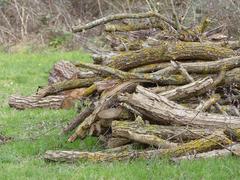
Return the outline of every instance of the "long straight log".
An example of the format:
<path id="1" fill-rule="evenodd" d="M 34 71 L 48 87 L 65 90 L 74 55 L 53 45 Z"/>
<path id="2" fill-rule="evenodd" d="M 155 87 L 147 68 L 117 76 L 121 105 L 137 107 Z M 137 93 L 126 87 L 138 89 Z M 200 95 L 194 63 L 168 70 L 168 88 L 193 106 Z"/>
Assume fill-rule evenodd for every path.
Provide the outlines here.
<path id="1" fill-rule="evenodd" d="M 171 60 L 216 60 L 234 55 L 234 51 L 230 49 L 212 45 L 204 45 L 200 43 L 196 42 L 179 42 L 175 43 L 164 43 L 161 45 L 156 47 L 144 48 L 138 51 L 132 52 L 128 52 L 120 54 L 121 55 L 114 56 L 103 64 L 117 69 L 126 70 L 148 64 L 164 62 L 167 62 Z"/>
<path id="2" fill-rule="evenodd" d="M 240 67 L 240 56 L 236 56 L 236 57 L 227 58 L 215 61 L 199 62 L 181 63 L 182 66 L 190 73 L 205 74 L 209 73 L 210 74 L 219 72 L 223 67 L 227 70 L 230 70 L 234 68 Z M 138 67 L 131 70 L 131 72 L 137 73 L 141 73 L 152 72 L 157 71 L 156 74 L 164 75 L 169 74 L 176 72 L 176 70 L 172 67 L 170 63 L 159 63 L 155 64 L 151 64 Z"/>
<path id="3" fill-rule="evenodd" d="M 126 151 L 114 153 L 102 152 L 90 152 L 68 151 L 47 151 L 44 156 L 44 159 L 48 161 L 61 162 L 66 162 L 87 161 L 85 160 L 96 162 L 112 161 L 127 160 L 131 160 L 139 158 L 146 159 L 159 158 L 168 156 L 171 157 L 179 157 L 179 156 L 195 152 L 196 153 L 205 152 L 210 150 L 222 148 L 223 146 L 230 145 L 232 142 L 222 134 L 214 134 L 202 139 L 192 141 L 176 147 L 175 148 L 155 150 L 145 151 Z"/>
<path id="4" fill-rule="evenodd" d="M 162 96 L 157 95 L 151 92 L 151 91 L 140 86 L 138 86 L 136 90 L 138 92 L 131 95 L 119 96 L 119 100 L 124 102 L 131 106 L 134 109 L 139 112 L 150 120 L 154 120 L 160 124 L 171 124 L 197 126 L 222 128 L 231 127 L 240 127 L 240 117 L 230 116 L 225 117 L 224 115 L 215 114 L 211 114 L 199 112 L 195 110 L 189 109 L 182 106 L 173 102 Z"/>
<path id="5" fill-rule="evenodd" d="M 55 109 L 59 109 L 63 108 L 63 105 L 66 98 L 67 97 L 62 95 L 52 96 L 48 96 L 43 98 L 39 98 L 39 96 L 30 96 L 26 97 L 22 96 L 13 95 L 11 96 L 10 96 L 8 104 L 10 105 L 8 106 L 21 110 L 27 109 L 44 108 Z"/>
<path id="6" fill-rule="evenodd" d="M 211 129 L 193 128 L 189 127 L 188 130 L 186 127 L 176 126 L 164 126 L 148 124 L 142 124 L 138 123 L 135 121 L 113 121 L 112 124 L 112 136 L 115 137 L 121 137 L 128 138 L 132 140 L 137 141 L 136 139 L 130 137 L 131 134 L 137 134 L 142 135 L 140 134 L 147 135 L 153 135 L 161 139 L 167 140 L 180 143 L 181 142 L 187 142 L 191 140 L 199 139 L 205 136 L 208 136 L 212 134 L 217 131 L 215 129 Z"/>

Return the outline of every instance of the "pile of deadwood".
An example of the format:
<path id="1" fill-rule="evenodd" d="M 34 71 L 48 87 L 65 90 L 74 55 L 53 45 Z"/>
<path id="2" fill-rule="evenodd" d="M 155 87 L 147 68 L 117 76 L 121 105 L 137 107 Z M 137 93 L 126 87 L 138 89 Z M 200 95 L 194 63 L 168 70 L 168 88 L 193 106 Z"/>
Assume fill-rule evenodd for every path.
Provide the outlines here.
<path id="1" fill-rule="evenodd" d="M 201 158 L 231 155 L 238 155 L 240 151 L 240 145 L 236 142 L 240 141 L 240 115 L 239 111 L 240 87 L 240 58 L 237 51 L 240 46 L 239 41 L 229 41 L 227 36 L 223 34 L 224 30 L 223 25 L 209 31 L 208 25 L 210 21 L 206 18 L 199 24 L 190 28 L 185 27 L 175 17 L 174 21 L 168 19 L 156 12 L 149 12 L 136 14 L 118 14 L 105 17 L 89 23 L 83 26 L 77 26 L 72 29 L 74 33 L 85 31 L 99 25 L 104 26 L 105 36 L 112 49 L 104 52 L 97 51 L 92 55 L 94 63 L 73 63 L 69 61 L 62 60 L 55 64 L 49 75 L 49 85 L 39 88 L 36 94 L 27 97 L 12 95 L 9 99 L 9 105 L 14 108 L 23 110 L 29 108 L 50 108 L 55 109 L 72 107 L 76 101 L 84 104 L 77 116 L 67 124 L 62 133 L 72 133 L 68 140 L 70 142 L 86 138 L 86 136 L 97 136 L 107 149 L 97 152 L 61 151 L 46 151 L 45 159 L 53 161 L 66 161 L 70 162 L 78 160 L 104 161 L 125 160 L 140 158 L 146 159 L 168 157 L 176 160 Z M 133 20 L 125 23 L 125 19 Z"/>

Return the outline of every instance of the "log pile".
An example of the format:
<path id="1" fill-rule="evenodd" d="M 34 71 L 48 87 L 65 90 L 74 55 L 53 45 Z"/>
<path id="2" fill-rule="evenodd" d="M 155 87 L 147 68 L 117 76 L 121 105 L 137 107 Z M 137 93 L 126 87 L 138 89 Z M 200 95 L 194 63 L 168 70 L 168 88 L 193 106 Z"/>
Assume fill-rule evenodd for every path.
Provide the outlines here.
<path id="1" fill-rule="evenodd" d="M 67 142 L 73 142 L 79 139 L 83 139 L 90 135 L 99 137 L 106 149 L 99 152 L 55 151 L 46 151 L 45 160 L 72 162 L 78 160 L 103 161 L 142 159 L 169 157 L 176 161 L 184 159 L 196 159 L 208 157 L 224 156 L 232 154 L 239 155 L 240 146 L 236 143 L 240 140 L 240 58 L 236 50 L 240 48 L 238 41 L 226 41 L 216 37 L 226 37 L 217 35 L 222 31 L 221 27 L 206 31 L 209 20 L 205 19 L 197 26 L 190 29 L 182 25 L 174 15 L 175 20 L 170 20 L 156 12 L 148 12 L 136 14 L 120 14 L 108 16 L 81 26 L 74 27 L 73 32 L 81 32 L 105 24 L 106 37 L 110 42 L 112 50 L 108 52 L 103 52 L 92 55 L 94 63 L 74 63 L 62 60 L 55 64 L 49 75 L 49 85 L 40 88 L 34 95 L 27 97 L 13 95 L 9 99 L 9 105 L 14 108 L 23 110 L 29 108 L 71 108 L 75 102 L 81 101 L 84 105 L 79 114 L 63 128 L 63 133 L 72 133 Z M 114 23 L 118 20 L 129 19 L 150 19 L 147 24 L 143 21 L 135 25 L 130 23 L 128 24 Z M 173 33 L 168 29 L 175 29 Z M 138 35 L 133 36 L 133 32 Z"/>

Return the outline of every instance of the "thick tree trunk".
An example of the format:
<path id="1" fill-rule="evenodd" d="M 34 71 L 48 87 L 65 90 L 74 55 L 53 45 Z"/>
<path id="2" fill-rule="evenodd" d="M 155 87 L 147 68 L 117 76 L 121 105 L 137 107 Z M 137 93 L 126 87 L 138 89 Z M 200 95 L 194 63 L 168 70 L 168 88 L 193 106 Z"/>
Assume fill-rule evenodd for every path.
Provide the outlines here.
<path id="1" fill-rule="evenodd" d="M 117 69 L 126 70 L 143 65 L 150 64 L 154 63 L 167 62 L 171 60 L 196 60 L 200 59 L 205 60 L 216 60 L 218 59 L 232 56 L 234 54 L 233 50 L 212 45 L 204 45 L 200 43 L 192 42 L 179 42 L 177 43 L 166 43 L 161 45 L 157 47 L 144 48 L 138 51 L 132 52 L 127 52 L 113 57 L 105 62 L 104 65 L 106 65 Z"/>
<path id="2" fill-rule="evenodd" d="M 169 100 L 162 96 L 157 95 L 146 89 L 138 85 L 137 89 L 137 93 L 127 96 L 119 96 L 119 100 L 124 102 L 130 105 L 134 109 L 139 112 L 144 116 L 148 118 L 153 121 L 154 120 L 160 124 L 171 124 L 184 125 L 197 126 L 222 128 L 231 127 L 240 127 L 240 117 L 230 116 L 226 117 L 223 115 L 203 113 L 198 111 L 186 108 Z"/>
<path id="3" fill-rule="evenodd" d="M 44 156 L 45 160 L 59 162 L 66 162 L 85 161 L 87 160 L 96 162 L 111 161 L 127 160 L 131 160 L 139 158 L 146 159 L 159 158 L 168 156 L 173 157 L 179 157 L 179 156 L 191 153 L 197 153 L 204 152 L 215 149 L 222 148 L 223 146 L 230 145 L 232 142 L 222 134 L 214 134 L 204 138 L 197 140 L 195 140 L 173 148 L 147 151 L 126 151 L 114 153 L 98 152 L 90 152 L 68 151 L 47 151 Z"/>
<path id="4" fill-rule="evenodd" d="M 63 108 L 65 99 L 66 99 L 66 96 L 59 95 L 57 96 L 48 96 L 43 98 L 39 98 L 39 96 L 28 96 L 28 97 L 12 95 L 9 99 L 9 106 L 14 108 L 22 110 L 25 109 L 43 108 L 58 109 Z"/>
<path id="5" fill-rule="evenodd" d="M 147 124 L 142 124 L 138 123 L 135 121 L 113 121 L 112 124 L 112 136 L 117 137 L 122 137 L 126 138 L 143 143 L 144 143 L 152 145 L 150 141 L 146 142 L 139 140 L 130 135 L 133 135 L 131 134 L 140 135 L 152 135 L 158 138 L 174 142 L 183 143 L 181 142 L 186 142 L 192 140 L 199 139 L 206 136 L 210 135 L 217 131 L 217 130 L 212 129 L 190 128 L 178 126 L 163 126 Z"/>

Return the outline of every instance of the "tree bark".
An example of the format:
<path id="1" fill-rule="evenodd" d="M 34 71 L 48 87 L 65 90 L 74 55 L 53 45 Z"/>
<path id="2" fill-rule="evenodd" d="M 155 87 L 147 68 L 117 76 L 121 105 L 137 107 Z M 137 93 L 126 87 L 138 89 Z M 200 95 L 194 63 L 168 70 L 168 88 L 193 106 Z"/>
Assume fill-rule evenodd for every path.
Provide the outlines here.
<path id="1" fill-rule="evenodd" d="M 60 82 L 55 83 L 48 86 L 44 87 L 37 92 L 37 95 L 44 97 L 50 95 L 55 94 L 62 91 L 78 88 L 87 87 L 91 86 L 97 79 L 98 78 L 90 78 L 86 79 L 76 79 L 68 80 Z"/>
<path id="2" fill-rule="evenodd" d="M 114 148 L 118 147 L 131 143 L 131 140 L 130 140 L 126 138 L 116 137 L 112 137 L 108 139 L 107 144 L 107 148 Z"/>
<path id="3" fill-rule="evenodd" d="M 115 137 L 122 137 L 130 139 L 134 141 L 138 141 L 134 138 L 130 137 L 132 135 L 130 134 L 143 135 L 154 135 L 155 137 L 177 143 L 187 142 L 191 140 L 199 139 L 203 137 L 208 136 L 212 134 L 218 130 L 212 129 L 206 129 L 186 127 L 176 126 L 164 126 L 148 124 L 142 124 L 138 123 L 135 121 L 113 121 L 112 124 L 112 136 Z M 142 143 L 151 144 L 150 140 L 148 143 L 144 142 L 140 142 Z"/>
<path id="4" fill-rule="evenodd" d="M 78 125 L 82 123 L 86 117 L 87 117 L 94 111 L 94 107 L 95 107 L 93 103 L 88 107 L 84 107 L 86 108 L 81 112 L 73 119 L 71 123 L 66 126 L 63 130 L 63 133 L 66 133 L 75 129 Z"/>
<path id="5" fill-rule="evenodd" d="M 9 99 L 9 106 L 20 110 L 28 109 L 43 108 L 58 109 L 63 108 L 63 105 L 66 98 L 66 96 L 59 95 L 55 96 L 48 96 L 43 98 L 39 98 L 39 96 L 30 96 L 26 97 L 22 96 L 12 95 Z"/>
<path id="6" fill-rule="evenodd" d="M 236 144 L 229 147 L 226 147 L 226 149 L 215 150 L 207 152 L 195 154 L 193 155 L 188 155 L 174 158 L 170 159 L 174 162 L 178 162 L 184 160 L 196 160 L 210 158 L 224 157 L 232 155 L 236 154 L 235 153 L 239 155 L 240 149 L 240 144 Z"/>
<path id="7" fill-rule="evenodd" d="M 198 59 L 207 60 L 216 60 L 221 58 L 225 58 L 234 55 L 234 51 L 230 49 L 212 45 L 204 45 L 200 43 L 196 42 L 179 42 L 175 43 L 165 43 L 157 47 L 144 48 L 138 51 L 132 52 L 127 52 L 113 57 L 109 60 L 108 60 L 103 64 L 111 67 L 122 70 L 127 70 L 143 65 L 150 64 L 154 63 L 167 62 L 171 60 L 200 60 Z"/>
<path id="8" fill-rule="evenodd" d="M 157 95 L 146 89 L 138 85 L 137 89 L 137 93 L 131 95 L 119 96 L 119 100 L 124 102 L 130 105 L 134 109 L 142 114 L 142 115 L 150 120 L 154 120 L 160 124 L 167 124 L 186 125 L 195 126 L 223 128 L 230 127 L 240 127 L 240 117 L 230 116 L 226 117 L 223 115 L 203 113 L 198 111 L 186 108 L 180 105 L 173 102 L 162 96 Z"/>
<path id="9" fill-rule="evenodd" d="M 67 140 L 70 142 L 71 142 L 75 141 L 77 137 L 80 137 L 81 139 L 85 138 L 92 124 L 96 122 L 97 120 L 97 114 L 101 111 L 105 109 L 110 107 L 116 100 L 117 99 L 117 95 L 120 93 L 131 91 L 136 88 L 136 82 L 133 82 L 129 81 L 115 86 L 113 90 L 106 92 L 101 98 L 97 104 L 96 108 L 95 109 L 92 113 L 92 114 L 87 117 L 78 127 L 74 134 Z"/>
<path id="10" fill-rule="evenodd" d="M 159 158 L 168 156 L 171 157 L 178 157 L 185 154 L 189 153 L 198 152 L 196 153 L 205 152 L 214 149 L 222 148 L 223 146 L 230 145 L 232 142 L 227 138 L 221 134 L 214 134 L 204 138 L 197 140 L 192 141 L 176 147 L 175 148 L 155 150 L 145 151 L 126 151 L 114 153 L 98 152 L 90 152 L 68 151 L 47 151 L 44 156 L 45 160 L 57 162 L 66 162 L 87 161 L 85 160 L 96 162 L 112 161 L 127 160 L 131 160 L 140 158 L 145 159 Z"/>

